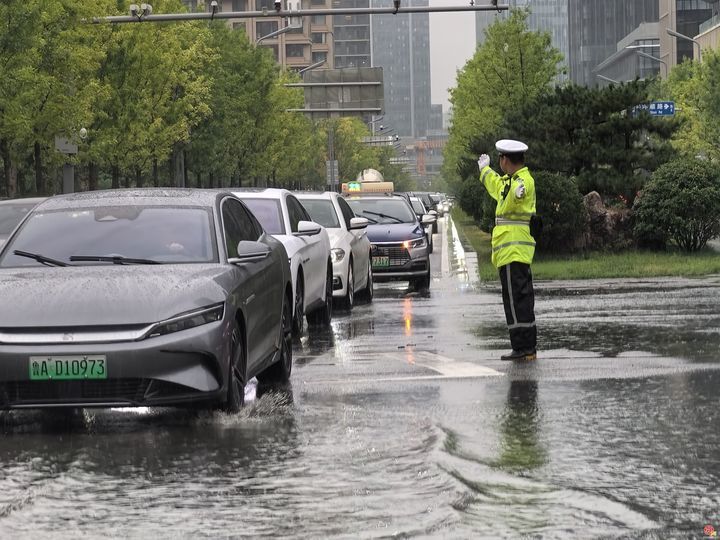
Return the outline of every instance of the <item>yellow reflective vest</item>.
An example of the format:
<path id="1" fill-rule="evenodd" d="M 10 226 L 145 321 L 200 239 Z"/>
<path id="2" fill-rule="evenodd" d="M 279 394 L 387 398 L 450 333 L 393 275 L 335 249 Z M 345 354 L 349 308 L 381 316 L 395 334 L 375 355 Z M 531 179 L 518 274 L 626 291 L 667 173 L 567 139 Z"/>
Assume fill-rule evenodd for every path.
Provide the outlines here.
<path id="1" fill-rule="evenodd" d="M 500 176 L 487 165 L 480 172 L 480 180 L 492 198 L 496 200 L 495 223 L 492 234 L 492 264 L 498 268 L 513 262 L 532 264 L 535 248 L 535 241 L 530 234 L 529 224 L 531 216 L 536 213 L 536 197 L 534 181 L 526 166 L 519 170 L 510 177 L 506 175 Z M 522 183 L 525 187 L 525 196 L 519 199 L 515 195 L 515 190 Z"/>

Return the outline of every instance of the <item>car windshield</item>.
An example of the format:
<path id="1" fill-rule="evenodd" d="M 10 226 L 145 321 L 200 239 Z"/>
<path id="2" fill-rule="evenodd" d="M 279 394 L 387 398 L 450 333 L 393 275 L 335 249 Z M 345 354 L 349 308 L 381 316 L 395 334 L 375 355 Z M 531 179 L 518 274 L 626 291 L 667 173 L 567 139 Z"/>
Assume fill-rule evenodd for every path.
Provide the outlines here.
<path id="1" fill-rule="evenodd" d="M 243 201 L 259 221 L 267 233 L 272 235 L 277 234 L 285 234 L 285 229 L 279 200 L 263 198 L 249 198 L 241 197 Z"/>
<path id="2" fill-rule="evenodd" d="M 326 228 L 340 228 L 340 223 L 332 201 L 324 199 L 301 199 L 302 204 L 311 216 L 312 220 Z"/>
<path id="3" fill-rule="evenodd" d="M 405 200 L 398 198 L 376 199 L 359 198 L 357 199 L 349 199 L 348 202 L 356 215 L 367 218 L 372 223 L 390 224 L 395 223 L 412 223 L 416 222 L 416 216 Z"/>
<path id="4" fill-rule="evenodd" d="M 102 207 L 67 209 L 35 212 L 24 224 L 10 245 L 6 246 L 0 265 L 4 267 L 38 266 L 44 264 L 36 258 L 16 255 L 14 251 L 20 251 L 72 265 L 108 265 L 111 261 L 73 261 L 70 257 L 127 258 L 165 263 L 193 263 L 218 262 L 210 210 L 202 208 L 143 206 L 108 206 Z"/>
<path id="5" fill-rule="evenodd" d="M 37 203 L 9 203 L 4 204 L 0 204 L 0 235 L 6 236 L 10 234 L 17 225 L 34 207 Z"/>

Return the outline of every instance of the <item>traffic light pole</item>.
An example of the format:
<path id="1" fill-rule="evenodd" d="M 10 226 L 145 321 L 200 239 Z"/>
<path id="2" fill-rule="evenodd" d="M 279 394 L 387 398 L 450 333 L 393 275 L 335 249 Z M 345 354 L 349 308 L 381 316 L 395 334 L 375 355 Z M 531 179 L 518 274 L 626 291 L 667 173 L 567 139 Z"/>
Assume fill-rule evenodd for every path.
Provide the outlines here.
<path id="1" fill-rule="evenodd" d="M 114 16 L 94 17 L 84 21 L 92 24 L 156 22 L 206 20 L 278 17 L 299 17 L 319 15 L 344 15 L 422 13 L 449 12 L 508 11 L 509 5 L 465 5 L 461 6 L 410 6 L 397 9 L 390 7 L 320 9 L 280 10 L 265 9 L 261 11 L 184 13 L 152 14 L 141 17 L 135 16 Z"/>

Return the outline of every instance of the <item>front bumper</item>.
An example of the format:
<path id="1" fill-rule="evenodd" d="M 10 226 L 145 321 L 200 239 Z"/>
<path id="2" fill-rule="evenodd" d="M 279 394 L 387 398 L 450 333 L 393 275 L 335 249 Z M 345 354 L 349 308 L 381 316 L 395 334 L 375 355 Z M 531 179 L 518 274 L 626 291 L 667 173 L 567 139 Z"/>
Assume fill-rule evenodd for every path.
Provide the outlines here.
<path id="1" fill-rule="evenodd" d="M 230 355 L 229 324 L 223 320 L 188 330 L 135 342 L 37 345 L 0 345 L 0 409 L 62 407 L 152 406 L 194 404 L 217 401 L 224 395 Z M 84 355 L 105 355 L 108 379 L 38 381 L 30 380 L 29 357 L 79 356 Z"/>
<path id="2" fill-rule="evenodd" d="M 401 280 L 407 280 L 422 277 L 427 275 L 430 268 L 428 250 L 427 245 L 419 248 L 404 248 L 401 241 L 393 243 L 372 243 L 373 248 L 372 257 L 387 256 L 389 259 L 389 266 L 377 266 L 373 263 L 373 279 L 377 282 L 383 282 Z"/>

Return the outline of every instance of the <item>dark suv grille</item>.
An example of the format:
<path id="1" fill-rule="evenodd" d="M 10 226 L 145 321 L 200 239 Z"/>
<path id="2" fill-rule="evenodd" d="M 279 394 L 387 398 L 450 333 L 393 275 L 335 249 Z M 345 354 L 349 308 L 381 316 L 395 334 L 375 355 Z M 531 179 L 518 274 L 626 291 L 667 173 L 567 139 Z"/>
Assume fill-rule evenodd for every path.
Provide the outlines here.
<path id="1" fill-rule="evenodd" d="M 20 404 L 24 402 L 35 403 L 44 402 L 48 403 L 57 402 L 86 401 L 123 401 L 138 402 L 142 400 L 149 383 L 149 379 L 130 378 L 126 379 L 91 380 L 75 381 L 24 381 L 3 383 L 0 387 L 0 400 L 10 404 Z"/>

